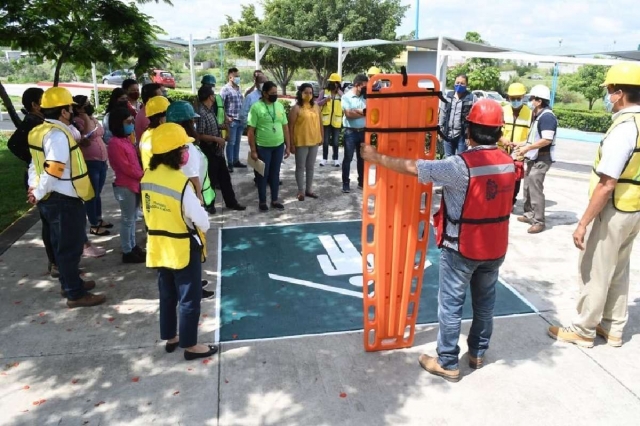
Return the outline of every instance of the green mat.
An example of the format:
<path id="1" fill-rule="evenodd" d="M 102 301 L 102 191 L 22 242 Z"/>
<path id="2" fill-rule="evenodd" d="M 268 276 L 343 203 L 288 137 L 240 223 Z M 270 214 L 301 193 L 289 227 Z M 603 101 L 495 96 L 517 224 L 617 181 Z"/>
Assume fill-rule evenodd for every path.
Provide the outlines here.
<path id="1" fill-rule="evenodd" d="M 361 267 L 361 221 L 301 224 L 297 225 L 230 228 L 222 228 L 222 243 L 221 320 L 220 341 L 226 341 L 303 335 L 363 329 L 363 319 Z M 420 324 L 437 322 L 437 305 L 439 250 L 433 242 L 433 234 L 430 230 L 429 248 L 427 258 L 431 265 L 425 269 L 418 319 Z M 498 284 L 495 316 L 534 312 L 529 306 L 502 284 Z M 463 313 L 465 319 L 472 316 L 469 294 Z"/>

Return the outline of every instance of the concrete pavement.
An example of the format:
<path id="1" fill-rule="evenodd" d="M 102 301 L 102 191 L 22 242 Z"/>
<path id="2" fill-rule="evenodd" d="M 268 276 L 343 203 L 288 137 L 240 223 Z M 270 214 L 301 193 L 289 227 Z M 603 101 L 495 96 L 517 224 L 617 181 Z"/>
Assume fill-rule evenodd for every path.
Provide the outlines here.
<path id="1" fill-rule="evenodd" d="M 413 349 L 373 353 L 363 352 L 361 332 L 271 340 L 224 343 L 220 353 L 206 362 L 185 362 L 180 351 L 166 355 L 158 334 L 158 301 L 154 273 L 139 265 L 122 265 L 118 235 L 119 211 L 108 183 L 103 192 L 106 219 L 116 224 L 111 237 L 91 237 L 92 242 L 110 250 L 103 259 L 85 259 L 86 278 L 98 280 L 97 291 L 108 294 L 107 304 L 94 308 L 68 310 L 58 293 L 60 284 L 46 276 L 46 262 L 37 224 L 0 257 L 0 343 L 0 424 L 5 425 L 122 425 L 270 425 L 457 425 L 470 422 L 495 425 L 636 425 L 640 412 L 640 314 L 640 255 L 637 249 L 632 253 L 630 319 L 622 348 L 610 348 L 599 339 L 593 349 L 583 349 L 558 343 L 545 336 L 549 322 L 568 321 L 574 312 L 577 293 L 577 252 L 570 237 L 587 202 L 588 174 L 553 167 L 546 180 L 548 231 L 532 236 L 512 215 L 509 251 L 500 275 L 541 312 L 533 315 L 497 319 L 486 367 L 475 372 L 466 367 L 466 335 L 469 325 L 465 323 L 460 343 L 463 380 L 454 385 L 424 372 L 416 361 L 420 352 L 435 353 L 436 325 L 420 326 Z M 362 203 L 361 192 L 340 193 L 340 168 L 316 166 L 315 190 L 322 198 L 297 202 L 293 171 L 293 157 L 284 164 L 282 194 L 286 211 L 261 214 L 257 212 L 257 195 L 250 170 L 237 169 L 232 178 L 240 201 L 248 205 L 246 212 L 230 212 L 223 208 L 213 218 L 208 240 L 210 257 L 203 270 L 213 284 L 217 278 L 217 229 L 228 226 L 359 219 Z M 203 302 L 200 341 L 212 342 L 217 325 L 215 301 Z M 559 157 L 569 160 L 598 145 L 585 143 L 559 151 Z M 522 212 L 520 200 L 515 213 Z"/>

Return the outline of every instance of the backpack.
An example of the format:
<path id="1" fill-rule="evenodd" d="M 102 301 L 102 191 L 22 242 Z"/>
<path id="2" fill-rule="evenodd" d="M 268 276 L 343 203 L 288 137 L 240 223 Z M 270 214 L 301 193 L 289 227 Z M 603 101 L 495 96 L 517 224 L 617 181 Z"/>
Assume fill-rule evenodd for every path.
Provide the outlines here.
<path id="1" fill-rule="evenodd" d="M 20 125 L 10 137 L 7 145 L 10 151 L 19 159 L 26 162 L 28 165 L 31 161 L 31 154 L 29 150 L 28 139 L 29 132 L 36 127 L 45 121 L 41 118 L 32 114 L 27 114 Z"/>

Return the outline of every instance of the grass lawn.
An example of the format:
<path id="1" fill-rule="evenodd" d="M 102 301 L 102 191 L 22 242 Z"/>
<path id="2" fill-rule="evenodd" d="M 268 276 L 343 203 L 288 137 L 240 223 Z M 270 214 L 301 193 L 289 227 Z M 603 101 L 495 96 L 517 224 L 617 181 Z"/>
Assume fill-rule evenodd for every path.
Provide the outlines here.
<path id="1" fill-rule="evenodd" d="M 31 205 L 26 202 L 26 192 L 24 184 L 25 163 L 16 158 L 7 148 L 7 144 L 9 133 L 4 133 L 0 132 L 0 184 L 2 188 L 2 197 L 0 197 L 0 233 L 6 228 L 30 209 Z"/>

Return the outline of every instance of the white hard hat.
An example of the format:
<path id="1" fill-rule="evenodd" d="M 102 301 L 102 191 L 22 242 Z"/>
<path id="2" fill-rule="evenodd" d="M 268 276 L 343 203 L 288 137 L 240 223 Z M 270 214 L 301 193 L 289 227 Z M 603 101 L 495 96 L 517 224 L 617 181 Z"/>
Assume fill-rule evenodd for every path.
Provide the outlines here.
<path id="1" fill-rule="evenodd" d="M 533 87 L 532 88 L 530 92 L 531 97 L 535 97 L 540 98 L 546 100 L 550 100 L 551 97 L 550 90 L 547 86 L 543 85 L 537 85 Z"/>

